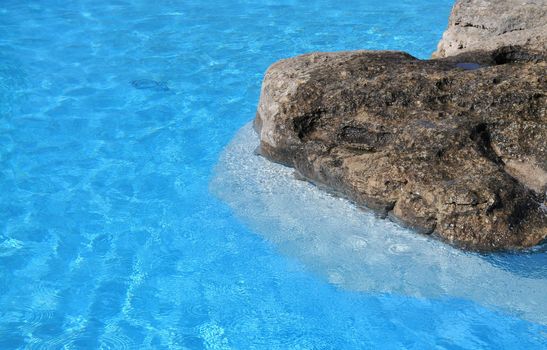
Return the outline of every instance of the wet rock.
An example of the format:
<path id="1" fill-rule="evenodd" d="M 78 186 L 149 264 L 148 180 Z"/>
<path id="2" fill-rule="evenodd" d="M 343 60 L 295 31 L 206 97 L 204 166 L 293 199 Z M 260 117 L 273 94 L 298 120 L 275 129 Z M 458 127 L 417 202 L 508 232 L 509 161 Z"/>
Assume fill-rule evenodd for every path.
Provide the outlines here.
<path id="1" fill-rule="evenodd" d="M 486 0 L 458 0 L 453 9 L 450 17 L 448 27 L 443 36 L 433 57 L 445 57 L 476 50 L 493 50 L 505 46 L 520 46 L 530 50 L 542 52 L 547 51 L 547 0 L 500 0 L 496 1 Z"/>
<path id="2" fill-rule="evenodd" d="M 513 47 L 504 48 L 489 52 L 473 52 L 449 58 L 423 61 L 401 52 L 383 51 L 362 51 L 309 54 L 280 61 L 272 65 L 265 75 L 254 125 L 260 137 L 260 153 L 269 159 L 295 168 L 299 176 L 348 198 L 358 205 L 366 207 L 425 234 L 433 234 L 450 243 L 464 248 L 489 251 L 534 246 L 547 237 L 547 218 L 544 210 L 547 185 L 547 65 L 543 55 Z"/>

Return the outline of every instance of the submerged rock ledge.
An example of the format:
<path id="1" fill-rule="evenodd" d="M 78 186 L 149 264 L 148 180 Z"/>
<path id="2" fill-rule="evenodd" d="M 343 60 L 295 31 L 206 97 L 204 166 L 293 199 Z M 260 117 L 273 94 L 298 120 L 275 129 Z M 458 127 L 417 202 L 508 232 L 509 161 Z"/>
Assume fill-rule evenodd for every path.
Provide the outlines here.
<path id="1" fill-rule="evenodd" d="M 241 222 L 272 244 L 275 250 L 296 261 L 315 276 L 346 290 L 378 294 L 384 293 L 431 299 L 444 298 L 460 298 L 473 301 L 484 307 L 496 309 L 547 326 L 547 295 L 544 291 L 547 272 L 547 246 L 542 245 L 522 253 L 506 253 L 482 254 L 456 249 L 425 235 L 417 235 L 387 220 L 379 220 L 371 212 L 364 212 L 345 199 L 332 195 L 305 181 L 300 181 L 294 177 L 294 170 L 258 156 L 254 152 L 260 141 L 250 125 L 246 125 L 236 135 L 220 156 L 210 183 L 210 192 L 228 205 Z"/>
<path id="2" fill-rule="evenodd" d="M 260 137 L 260 153 L 269 159 L 295 168 L 299 176 L 348 198 L 358 205 L 364 206 L 422 233 L 433 234 L 450 243 L 463 248 L 488 251 L 529 247 L 537 244 L 547 237 L 545 194 L 547 187 L 547 64 L 542 52 L 513 47 L 505 47 L 489 52 L 476 51 L 449 58 L 422 61 L 402 52 L 386 51 L 362 51 L 308 54 L 272 64 L 265 76 L 254 126 Z"/>

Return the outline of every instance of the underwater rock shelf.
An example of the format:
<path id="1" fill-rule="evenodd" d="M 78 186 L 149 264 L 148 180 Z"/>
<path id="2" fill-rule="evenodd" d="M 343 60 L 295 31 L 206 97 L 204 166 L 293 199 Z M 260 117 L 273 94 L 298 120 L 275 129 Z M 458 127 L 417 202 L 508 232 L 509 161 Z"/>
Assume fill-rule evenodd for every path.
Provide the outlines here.
<path id="1" fill-rule="evenodd" d="M 419 60 L 403 52 L 383 51 L 360 51 L 329 53 L 314 53 L 283 60 L 272 65 L 265 76 L 254 126 L 260 137 L 260 153 L 269 159 L 295 168 L 299 176 L 350 199 L 421 233 L 432 234 L 461 248 L 489 251 L 529 247 L 537 244 L 547 237 L 545 194 L 547 179 L 547 79 L 547 64 L 543 53 L 516 47 L 505 47 L 489 52 L 477 51 L 443 59 Z"/>
<path id="2" fill-rule="evenodd" d="M 258 156 L 254 152 L 260 140 L 250 125 L 245 125 L 235 136 L 220 157 L 210 184 L 210 191 L 228 205 L 243 223 L 273 245 L 277 251 L 299 262 L 315 275 L 346 290 L 370 293 L 383 293 L 433 299 L 449 296 L 473 301 L 480 304 L 514 314 L 531 321 L 547 325 L 547 295 L 544 291 L 547 265 L 544 245 L 531 249 L 525 254 L 504 253 L 486 254 L 465 251 L 444 244 L 430 236 L 415 234 L 389 220 L 380 220 L 369 211 L 364 212 L 348 201 L 294 177 L 294 170 Z"/>

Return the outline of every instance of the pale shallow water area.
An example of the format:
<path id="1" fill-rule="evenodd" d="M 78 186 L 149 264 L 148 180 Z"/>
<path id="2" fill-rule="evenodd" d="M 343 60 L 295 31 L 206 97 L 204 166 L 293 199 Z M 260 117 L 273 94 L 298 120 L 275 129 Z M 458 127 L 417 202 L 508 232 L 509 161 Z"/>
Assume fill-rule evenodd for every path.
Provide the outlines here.
<path id="1" fill-rule="evenodd" d="M 439 300 L 447 297 L 470 300 L 490 308 L 502 310 L 542 324 L 547 324 L 547 269 L 545 247 L 540 246 L 525 253 L 488 254 L 484 255 L 459 250 L 425 235 L 419 235 L 361 209 L 344 199 L 332 195 L 305 181 L 297 180 L 292 169 L 269 161 L 255 153 L 259 140 L 251 124 L 247 124 L 239 132 L 224 152 L 216 169 L 216 175 L 211 184 L 212 191 L 231 206 L 239 217 L 284 253 L 295 258 L 329 282 L 344 289 L 371 293 L 387 293 Z"/>
<path id="2" fill-rule="evenodd" d="M 547 347 L 545 319 L 545 253 L 488 257 L 462 254 L 355 211 L 349 204 L 316 191 L 304 183 L 294 181 L 286 169 L 274 168 L 281 176 L 272 176 L 266 161 L 249 158 L 256 141 L 247 128 L 226 148 L 241 127 L 253 119 L 264 72 L 275 60 L 307 52 L 358 49 L 401 49 L 424 59 L 432 52 L 447 22 L 452 0 L 269 1 L 29 0 L 0 1 L 0 349 L 539 349 Z"/>

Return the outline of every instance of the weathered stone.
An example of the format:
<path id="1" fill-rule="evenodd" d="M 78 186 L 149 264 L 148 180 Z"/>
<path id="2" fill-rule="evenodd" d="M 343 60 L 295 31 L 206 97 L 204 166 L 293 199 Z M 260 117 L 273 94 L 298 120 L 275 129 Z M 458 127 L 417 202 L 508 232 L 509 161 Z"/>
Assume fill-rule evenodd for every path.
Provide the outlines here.
<path id="1" fill-rule="evenodd" d="M 494 250 L 530 247 L 547 238 L 547 221 L 545 207 L 545 192 L 547 188 L 547 64 L 543 56 L 514 48 L 503 48 L 490 53 L 474 52 L 450 58 L 422 61 L 402 52 L 366 51 L 309 54 L 277 62 L 268 69 L 263 84 L 255 124 L 261 140 L 260 153 L 271 160 L 294 167 L 301 176 L 395 220 L 426 234 L 433 233 L 448 242 L 469 249 Z"/>
<path id="2" fill-rule="evenodd" d="M 443 36 L 433 57 L 445 57 L 476 50 L 493 50 L 505 46 L 520 46 L 530 50 L 547 52 L 547 0 L 458 0 L 453 9 L 450 17 L 448 27 Z"/>

